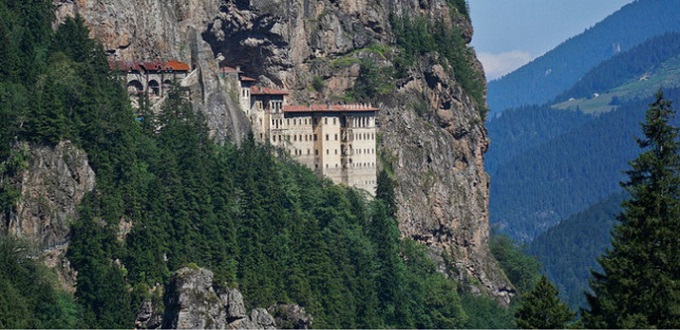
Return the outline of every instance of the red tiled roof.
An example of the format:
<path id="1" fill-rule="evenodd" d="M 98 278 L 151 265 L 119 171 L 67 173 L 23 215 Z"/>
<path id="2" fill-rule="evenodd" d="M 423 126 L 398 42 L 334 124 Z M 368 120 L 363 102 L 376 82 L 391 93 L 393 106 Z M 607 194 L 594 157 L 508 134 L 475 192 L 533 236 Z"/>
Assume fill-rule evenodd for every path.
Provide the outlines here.
<path id="1" fill-rule="evenodd" d="M 242 81 L 246 81 L 253 82 L 257 81 L 256 79 L 249 77 L 245 76 L 241 76 L 240 79 Z"/>
<path id="2" fill-rule="evenodd" d="M 285 113 L 286 112 L 358 112 L 375 111 L 379 111 L 379 109 L 366 104 L 348 104 L 344 105 L 338 104 L 333 105 L 317 104 L 313 104 L 308 106 L 302 105 L 284 105 L 283 109 Z"/>
<path id="3" fill-rule="evenodd" d="M 159 61 L 144 62 L 134 61 L 109 61 L 109 68 L 112 70 L 129 72 L 130 71 L 159 71 L 163 70 L 168 71 L 190 71 L 190 66 L 186 63 L 175 60 L 172 60 L 167 62 Z"/>
<path id="4" fill-rule="evenodd" d="M 139 62 L 125 61 L 109 61 L 109 67 L 111 70 L 122 71 L 141 71 L 141 67 L 139 66 Z"/>
<path id="5" fill-rule="evenodd" d="M 251 95 L 286 95 L 290 94 L 287 91 L 263 87 L 256 86 L 252 86 L 251 89 Z"/>
<path id="6" fill-rule="evenodd" d="M 166 68 L 168 68 L 173 71 L 190 71 L 190 67 L 187 63 L 176 61 L 178 60 L 172 60 L 165 63 Z"/>

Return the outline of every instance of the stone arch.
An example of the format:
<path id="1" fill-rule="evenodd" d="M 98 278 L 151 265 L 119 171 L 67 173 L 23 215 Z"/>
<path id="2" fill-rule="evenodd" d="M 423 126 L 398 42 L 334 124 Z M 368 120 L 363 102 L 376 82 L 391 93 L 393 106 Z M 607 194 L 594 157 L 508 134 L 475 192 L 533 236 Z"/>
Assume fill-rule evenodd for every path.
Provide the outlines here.
<path id="1" fill-rule="evenodd" d="M 148 85 L 149 93 L 154 96 L 160 96 L 160 86 L 157 80 L 150 80 L 148 83 Z"/>
<path id="2" fill-rule="evenodd" d="M 143 92 L 144 88 L 143 84 L 138 80 L 130 80 L 127 85 L 127 89 L 128 93 L 132 95 L 136 95 L 142 92 Z"/>

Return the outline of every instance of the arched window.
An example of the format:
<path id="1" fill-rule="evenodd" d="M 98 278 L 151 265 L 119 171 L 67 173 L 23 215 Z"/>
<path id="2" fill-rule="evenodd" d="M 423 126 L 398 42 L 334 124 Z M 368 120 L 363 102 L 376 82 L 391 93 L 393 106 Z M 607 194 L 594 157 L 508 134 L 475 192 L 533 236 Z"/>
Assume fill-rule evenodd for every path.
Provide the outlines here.
<path id="1" fill-rule="evenodd" d="M 132 95 L 136 95 L 142 92 L 143 92 L 143 86 L 141 82 L 137 80 L 131 80 L 127 85 L 127 89 L 128 93 Z"/>
<path id="2" fill-rule="evenodd" d="M 155 80 L 150 80 L 149 83 L 149 90 L 150 94 L 156 96 L 160 96 L 160 88 L 159 83 Z"/>

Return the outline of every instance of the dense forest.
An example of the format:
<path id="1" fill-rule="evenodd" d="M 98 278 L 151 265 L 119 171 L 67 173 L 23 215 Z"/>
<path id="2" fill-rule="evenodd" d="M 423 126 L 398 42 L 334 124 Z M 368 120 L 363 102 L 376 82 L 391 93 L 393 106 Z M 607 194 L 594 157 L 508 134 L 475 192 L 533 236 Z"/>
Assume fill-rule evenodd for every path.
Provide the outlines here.
<path id="1" fill-rule="evenodd" d="M 577 213 L 620 190 L 618 182 L 622 180 L 628 161 L 637 154 L 634 137 L 640 135 L 639 123 L 643 120 L 644 110 L 651 99 L 644 99 L 623 103 L 617 111 L 603 114 L 550 140 L 525 151 L 500 164 L 495 164 L 490 187 L 490 220 L 492 225 L 499 226 L 501 231 L 516 239 L 529 241 L 561 220 Z M 515 121 L 525 124 L 529 129 L 516 128 L 522 132 L 529 132 L 538 125 L 532 121 L 540 117 L 535 117 L 529 112 L 517 112 L 526 116 L 523 120 L 514 119 L 509 122 L 510 127 L 519 127 Z M 670 89 L 666 94 L 668 99 L 675 100 L 680 99 L 680 89 Z M 498 132 L 508 131 L 503 125 L 503 115 L 498 119 L 496 128 Z M 678 118 L 672 118 L 673 123 L 677 123 Z M 571 128 L 572 123 L 564 122 Z M 550 111 L 544 113 L 549 116 Z"/>
<path id="2" fill-rule="evenodd" d="M 675 0 L 641 0 L 629 4 L 579 35 L 569 39 L 544 55 L 515 71 L 499 79 L 490 82 L 488 88 L 488 101 L 490 114 L 493 116 L 507 109 L 534 104 L 542 104 L 551 100 L 572 86 L 587 72 L 605 60 L 620 52 L 624 52 L 652 37 L 661 35 L 668 32 L 680 32 L 680 12 L 668 9 L 677 6 Z"/>
<path id="3" fill-rule="evenodd" d="M 395 206 L 391 178 L 384 172 L 380 174 L 375 200 L 361 192 L 319 178 L 283 152 L 247 139 L 241 146 L 215 144 L 208 135 L 203 116 L 193 111 L 175 87 L 159 112 L 152 112 L 142 96 L 140 109 L 132 110 L 127 94 L 117 76 L 109 72 L 106 57 L 100 46 L 90 39 L 81 19 L 68 19 L 53 32 L 53 10 L 51 1 L 0 1 L 0 153 L 2 181 L 0 200 L 4 212 L 11 212 L 19 195 L 7 182 L 26 165 L 26 153 L 18 146 L 20 142 L 51 146 L 68 139 L 86 151 L 97 181 L 95 190 L 85 196 L 72 227 L 67 257 L 78 274 L 74 296 L 58 290 L 52 273 L 40 264 L 35 248 L 22 247 L 27 243 L 4 237 L 0 241 L 0 328 L 130 328 L 142 300 L 151 299 L 162 305 L 164 296 L 148 297 L 156 283 L 166 284 L 175 270 L 186 265 L 210 268 L 215 274 L 215 286 L 240 288 L 249 307 L 266 306 L 279 302 L 298 303 L 314 316 L 314 327 L 353 328 L 403 327 L 407 328 L 514 327 L 513 315 L 488 297 L 472 295 L 452 279 L 444 276 L 427 256 L 424 246 L 400 237 L 395 218 Z M 121 240 L 117 238 L 121 220 L 134 224 L 130 233 Z"/>
<path id="4" fill-rule="evenodd" d="M 553 282 L 560 293 L 562 298 L 573 311 L 586 306 L 584 293 L 587 289 L 591 269 L 599 269 L 596 259 L 610 246 L 610 232 L 614 225 L 616 216 L 620 211 L 620 204 L 626 197 L 624 193 L 617 193 L 591 206 L 585 210 L 563 220 L 534 239 L 528 247 L 527 252 L 532 255 L 536 256 L 543 266 L 543 273 Z"/>
<path id="5" fill-rule="evenodd" d="M 533 105 L 507 110 L 502 115 L 489 119 L 486 125 L 490 141 L 490 145 L 485 157 L 485 169 L 493 179 L 501 166 L 515 157 L 579 127 L 594 118 L 579 111 L 556 111 L 549 106 L 537 106 Z"/>

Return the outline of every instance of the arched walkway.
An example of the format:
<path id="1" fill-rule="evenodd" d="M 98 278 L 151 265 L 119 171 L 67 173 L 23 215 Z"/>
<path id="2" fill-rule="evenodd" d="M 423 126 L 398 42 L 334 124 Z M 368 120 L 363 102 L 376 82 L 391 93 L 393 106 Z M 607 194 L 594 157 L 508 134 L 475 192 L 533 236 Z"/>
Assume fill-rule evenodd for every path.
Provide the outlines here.
<path id="1" fill-rule="evenodd" d="M 137 95 L 143 92 L 144 88 L 142 84 L 139 80 L 132 80 L 128 82 L 127 87 L 128 94 L 133 95 Z"/>

